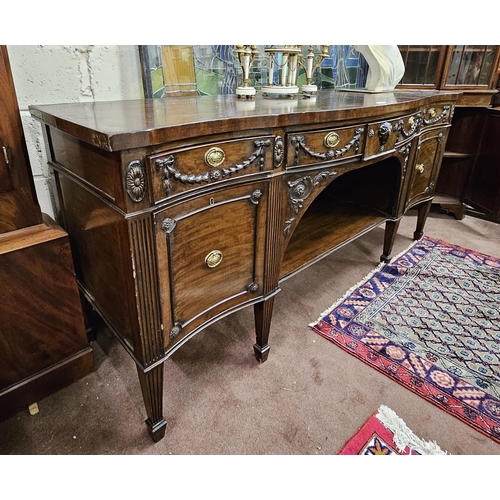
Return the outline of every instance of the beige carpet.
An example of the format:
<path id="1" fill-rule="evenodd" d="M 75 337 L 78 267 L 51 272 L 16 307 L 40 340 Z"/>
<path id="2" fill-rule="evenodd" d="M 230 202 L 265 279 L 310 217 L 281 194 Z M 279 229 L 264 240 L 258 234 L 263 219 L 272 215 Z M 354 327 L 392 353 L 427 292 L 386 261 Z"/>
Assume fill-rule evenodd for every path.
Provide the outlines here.
<path id="1" fill-rule="evenodd" d="M 0 454 L 223 454 L 287 454 L 292 455 L 337 454 L 344 444 L 381 405 L 386 405 L 396 412 L 421 439 L 433 441 L 453 455 L 500 454 L 500 445 L 469 427 L 338 348 L 309 329 L 308 324 L 376 266 L 382 249 L 383 228 L 378 228 L 284 283 L 276 301 L 270 340 L 271 349 L 268 361 L 260 366 L 253 356 L 254 330 L 252 308 L 246 308 L 209 327 L 175 353 L 165 364 L 165 415 L 168 425 L 165 439 L 154 445 L 147 433 L 142 398 L 134 364 L 118 342 L 103 328 L 93 344 L 97 368 L 95 372 L 69 387 L 38 402 L 40 412 L 32 417 L 26 410 L 0 424 Z M 500 226 L 469 216 L 459 222 L 449 215 L 431 212 L 426 227 L 427 235 L 492 255 L 500 257 Z M 393 256 L 407 248 L 411 241 L 416 221 L 416 213 L 412 212 L 403 219 L 394 247 Z"/>

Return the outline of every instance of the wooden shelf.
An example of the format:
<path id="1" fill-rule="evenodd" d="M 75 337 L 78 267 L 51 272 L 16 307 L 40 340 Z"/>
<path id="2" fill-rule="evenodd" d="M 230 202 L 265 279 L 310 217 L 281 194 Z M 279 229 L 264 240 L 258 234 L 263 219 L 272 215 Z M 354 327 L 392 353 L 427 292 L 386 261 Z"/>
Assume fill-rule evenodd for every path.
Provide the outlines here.
<path id="1" fill-rule="evenodd" d="M 444 194 L 436 193 L 433 199 L 433 204 L 438 205 L 444 210 L 454 215 L 455 219 L 459 220 L 463 220 L 465 216 L 466 211 L 466 207 L 457 197 L 449 196 Z"/>
<path id="2" fill-rule="evenodd" d="M 448 151 L 445 151 L 443 155 L 443 158 L 460 159 L 465 159 L 470 158 L 474 155 L 467 153 L 460 153 Z"/>
<path id="3" fill-rule="evenodd" d="M 294 232 L 285 253 L 281 268 L 280 282 L 287 279 L 303 268 L 319 260 L 345 244 L 387 220 L 387 216 L 377 211 L 345 202 L 338 202 L 333 206 L 328 206 L 324 203 L 316 202 L 312 204 L 302 218 Z"/>

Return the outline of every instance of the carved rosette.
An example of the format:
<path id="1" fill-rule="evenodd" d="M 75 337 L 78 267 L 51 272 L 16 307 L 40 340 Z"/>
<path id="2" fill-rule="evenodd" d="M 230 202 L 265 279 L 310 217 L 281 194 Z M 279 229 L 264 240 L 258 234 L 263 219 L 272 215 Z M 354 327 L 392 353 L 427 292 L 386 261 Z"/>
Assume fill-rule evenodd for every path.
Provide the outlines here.
<path id="1" fill-rule="evenodd" d="M 166 233 L 168 233 L 172 232 L 176 225 L 176 223 L 175 219 L 170 218 L 166 218 L 162 221 L 161 225 L 161 229 Z"/>
<path id="2" fill-rule="evenodd" d="M 230 167 L 218 169 L 212 169 L 201 174 L 188 174 L 180 172 L 175 165 L 175 155 L 170 155 L 165 158 L 160 158 L 156 159 L 155 164 L 158 171 L 161 172 L 163 178 L 162 183 L 165 195 L 169 194 L 171 189 L 170 178 L 183 184 L 200 184 L 219 181 L 224 178 L 240 172 L 256 161 L 261 171 L 265 164 L 265 148 L 270 146 L 271 142 L 268 138 L 267 140 L 259 140 L 254 142 L 254 152 L 245 160 Z"/>
<path id="3" fill-rule="evenodd" d="M 285 149 L 284 146 L 284 142 L 281 136 L 276 136 L 274 146 L 274 168 L 279 168 L 281 165 L 283 161 Z"/>
<path id="4" fill-rule="evenodd" d="M 141 202 L 144 198 L 146 193 L 146 177 L 144 168 L 141 161 L 135 160 L 129 163 L 125 171 L 125 179 L 126 191 L 131 200 L 137 203 Z"/>
<path id="5" fill-rule="evenodd" d="M 262 191 L 259 189 L 255 189 L 257 190 L 253 191 L 250 197 L 250 201 L 254 204 L 256 205 L 258 204 L 260 199 L 262 196 Z"/>
<path id="6" fill-rule="evenodd" d="M 288 236 L 290 232 L 290 229 L 300 210 L 303 208 L 305 200 L 310 196 L 316 186 L 323 182 L 337 176 L 337 171 L 324 171 L 319 173 L 315 177 L 306 176 L 293 181 L 289 181 L 288 184 L 289 188 L 288 199 L 291 216 L 288 220 L 285 221 L 284 235 Z"/>
<path id="7" fill-rule="evenodd" d="M 180 323 L 176 323 L 171 330 L 169 334 L 169 338 L 172 339 L 173 339 L 179 335 L 182 330 L 182 326 Z"/>

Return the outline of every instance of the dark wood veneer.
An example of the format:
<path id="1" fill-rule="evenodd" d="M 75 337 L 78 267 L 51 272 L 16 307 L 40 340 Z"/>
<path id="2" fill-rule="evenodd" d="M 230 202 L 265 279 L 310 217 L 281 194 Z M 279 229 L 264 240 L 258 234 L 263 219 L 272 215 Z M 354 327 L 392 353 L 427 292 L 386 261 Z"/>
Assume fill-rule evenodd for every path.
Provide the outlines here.
<path id="1" fill-rule="evenodd" d="M 61 219 L 71 238 L 77 271 L 83 293 L 116 334 L 136 362 L 147 415 L 147 427 L 155 442 L 164 436 L 166 425 L 163 415 L 163 363 L 178 348 L 205 327 L 239 308 L 254 305 L 256 333 L 255 354 L 260 363 L 269 357 L 269 337 L 274 299 L 281 281 L 376 226 L 387 223 L 380 260 L 389 260 L 399 221 L 409 208 L 419 207 L 415 239 L 422 236 L 458 94 L 433 91 L 397 91 L 385 94 L 331 91 L 320 91 L 314 99 L 273 100 L 257 96 L 254 102 L 240 102 L 232 95 L 35 106 L 30 111 L 43 122 L 51 163 L 56 172 L 61 200 Z M 219 166 L 209 166 L 204 156 L 213 147 L 223 149 L 226 160 Z"/>

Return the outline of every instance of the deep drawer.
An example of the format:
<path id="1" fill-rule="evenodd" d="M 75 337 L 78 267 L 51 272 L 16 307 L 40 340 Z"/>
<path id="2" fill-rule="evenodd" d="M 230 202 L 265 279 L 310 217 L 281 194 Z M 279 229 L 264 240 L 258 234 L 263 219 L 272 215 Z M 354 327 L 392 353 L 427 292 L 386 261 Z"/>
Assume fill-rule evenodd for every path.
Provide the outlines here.
<path id="1" fill-rule="evenodd" d="M 262 294 L 263 255 L 266 197 L 266 181 L 233 188 L 197 198 L 181 205 L 158 212 L 155 216 L 158 266 L 160 281 L 163 323 L 165 330 L 165 348 L 169 349 L 197 327 L 222 312 Z"/>

